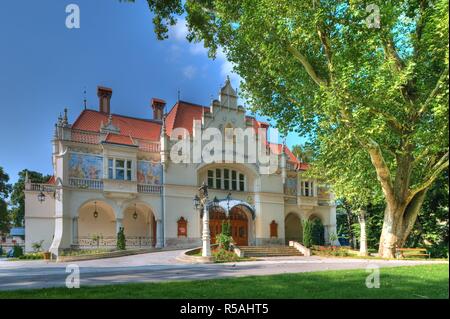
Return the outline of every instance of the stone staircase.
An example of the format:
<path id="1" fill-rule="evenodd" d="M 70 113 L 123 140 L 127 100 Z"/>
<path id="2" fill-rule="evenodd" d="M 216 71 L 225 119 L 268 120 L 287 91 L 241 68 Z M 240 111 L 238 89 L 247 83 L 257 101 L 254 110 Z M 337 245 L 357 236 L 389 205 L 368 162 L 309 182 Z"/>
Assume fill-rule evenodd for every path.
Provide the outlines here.
<path id="1" fill-rule="evenodd" d="M 288 246 L 276 245 L 270 246 L 239 246 L 239 249 L 244 253 L 244 257 L 271 257 L 292 256 L 303 256 L 303 254 L 293 247 Z"/>

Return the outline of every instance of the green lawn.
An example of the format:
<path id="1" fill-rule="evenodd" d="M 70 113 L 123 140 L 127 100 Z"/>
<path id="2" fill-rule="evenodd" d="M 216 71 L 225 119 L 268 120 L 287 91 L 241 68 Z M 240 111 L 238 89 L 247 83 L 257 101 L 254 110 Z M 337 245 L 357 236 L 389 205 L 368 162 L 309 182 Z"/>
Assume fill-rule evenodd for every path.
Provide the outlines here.
<path id="1" fill-rule="evenodd" d="M 380 268 L 380 277 L 381 287 L 369 289 L 365 287 L 365 281 L 368 274 L 363 270 L 347 270 L 275 275 L 269 276 L 257 276 L 201 281 L 185 281 L 154 283 L 113 285 L 93 287 L 86 287 L 78 289 L 57 288 L 0 292 L 0 299 L 5 298 L 209 298 L 352 298 L 449 298 L 449 268 L 448 264 L 431 265 L 384 268 Z"/>

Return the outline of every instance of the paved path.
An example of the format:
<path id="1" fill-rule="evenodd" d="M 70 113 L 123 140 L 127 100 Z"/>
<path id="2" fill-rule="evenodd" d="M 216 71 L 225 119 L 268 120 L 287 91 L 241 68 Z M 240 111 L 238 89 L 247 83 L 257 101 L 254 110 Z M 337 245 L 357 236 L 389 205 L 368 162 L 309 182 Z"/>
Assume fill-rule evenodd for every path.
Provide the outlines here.
<path id="1" fill-rule="evenodd" d="M 345 269 L 360 269 L 373 264 L 383 267 L 414 265 L 434 263 L 429 261 L 374 260 L 340 258 L 304 257 L 281 257 L 265 258 L 259 261 L 219 264 L 187 264 L 176 259 L 184 251 L 164 251 L 123 257 L 86 261 L 58 263 L 39 260 L 35 261 L 10 261 L 0 260 L 0 290 L 39 288 L 65 286 L 66 272 L 66 265 L 75 264 L 80 267 L 81 286 L 90 285 L 97 285 L 138 282 L 152 282 L 174 280 L 184 280 L 207 279 L 232 276 L 262 275 Z"/>

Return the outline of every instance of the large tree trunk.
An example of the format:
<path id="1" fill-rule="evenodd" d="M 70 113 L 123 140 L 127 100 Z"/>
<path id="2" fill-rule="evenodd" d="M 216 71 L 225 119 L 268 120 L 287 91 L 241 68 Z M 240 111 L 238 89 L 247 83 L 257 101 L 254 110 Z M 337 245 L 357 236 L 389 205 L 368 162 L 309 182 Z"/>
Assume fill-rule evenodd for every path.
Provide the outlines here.
<path id="1" fill-rule="evenodd" d="M 394 258 L 396 248 L 401 248 L 405 243 L 416 221 L 419 212 L 421 208 L 426 195 L 427 189 L 417 193 L 417 194 L 404 208 L 400 206 L 393 208 L 388 204 L 384 215 L 384 221 L 379 246 L 379 256 L 386 258 Z"/>
<path id="2" fill-rule="evenodd" d="M 366 220 L 365 218 L 366 212 L 363 208 L 358 211 L 358 219 L 360 226 L 360 253 L 359 251 L 360 256 L 366 256 L 368 255 L 367 246 L 366 225 Z"/>

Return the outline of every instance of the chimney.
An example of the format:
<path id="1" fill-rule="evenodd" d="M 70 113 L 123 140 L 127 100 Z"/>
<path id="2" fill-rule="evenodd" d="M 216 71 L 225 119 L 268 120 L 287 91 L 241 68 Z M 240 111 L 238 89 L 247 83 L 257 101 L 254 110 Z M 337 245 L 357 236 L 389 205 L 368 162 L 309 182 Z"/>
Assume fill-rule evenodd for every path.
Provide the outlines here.
<path id="1" fill-rule="evenodd" d="M 99 98 L 99 111 L 105 113 L 110 114 L 110 102 L 112 94 L 112 89 L 110 88 L 98 86 L 97 89 L 97 94 Z"/>
<path id="2" fill-rule="evenodd" d="M 153 119 L 155 120 L 162 121 L 164 114 L 164 110 L 166 103 L 164 100 L 157 98 L 152 98 L 151 103 L 151 104 L 153 111 Z"/>

